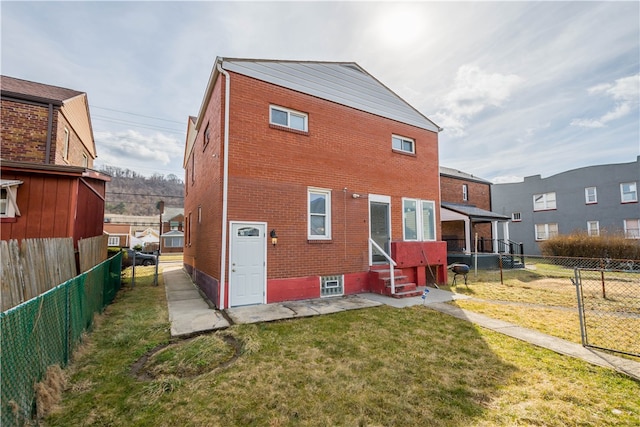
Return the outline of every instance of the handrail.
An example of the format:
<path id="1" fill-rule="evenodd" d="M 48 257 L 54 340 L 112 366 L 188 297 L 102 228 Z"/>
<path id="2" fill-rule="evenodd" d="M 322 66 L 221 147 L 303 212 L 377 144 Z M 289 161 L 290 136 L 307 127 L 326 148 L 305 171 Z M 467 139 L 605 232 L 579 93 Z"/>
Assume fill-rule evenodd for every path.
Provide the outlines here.
<path id="1" fill-rule="evenodd" d="M 383 255 L 390 265 L 390 270 L 391 290 L 391 294 L 394 295 L 395 293 L 395 284 L 394 267 L 398 265 L 396 263 L 391 257 L 391 256 L 386 253 L 373 239 L 369 238 L 370 243 Z"/>
<path id="2" fill-rule="evenodd" d="M 502 251 L 498 251 L 502 253 L 509 254 L 512 260 L 515 256 L 519 256 L 520 260 L 523 265 L 525 264 L 524 254 L 523 243 L 513 241 L 509 239 L 498 239 L 498 245 Z"/>

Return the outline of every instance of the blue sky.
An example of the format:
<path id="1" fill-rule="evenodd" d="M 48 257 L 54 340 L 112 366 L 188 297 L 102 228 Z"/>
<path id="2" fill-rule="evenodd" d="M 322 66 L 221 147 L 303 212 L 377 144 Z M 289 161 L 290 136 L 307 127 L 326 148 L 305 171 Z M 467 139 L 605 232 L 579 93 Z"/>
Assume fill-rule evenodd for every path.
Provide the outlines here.
<path id="1" fill-rule="evenodd" d="M 499 183 L 537 174 L 547 176 L 588 165 L 632 162 L 640 153 L 640 2 L 323 2 L 0 2 L 1 35 L 1 73 L 5 75 L 80 90 L 88 94 L 98 153 L 97 165 L 106 164 L 135 170 L 143 174 L 174 174 L 183 179 L 182 165 L 187 117 L 198 112 L 215 57 L 334 61 L 354 61 L 440 126 L 440 165 L 456 168 Z"/>

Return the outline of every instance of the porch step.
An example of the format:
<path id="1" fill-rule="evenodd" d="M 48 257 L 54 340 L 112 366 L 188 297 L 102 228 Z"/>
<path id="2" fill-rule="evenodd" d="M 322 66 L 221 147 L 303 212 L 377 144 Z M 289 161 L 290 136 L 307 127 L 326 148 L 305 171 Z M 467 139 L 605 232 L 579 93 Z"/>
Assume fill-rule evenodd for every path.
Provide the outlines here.
<path id="1" fill-rule="evenodd" d="M 423 291 L 414 288 L 417 286 L 413 283 L 414 290 L 406 291 L 398 291 L 397 286 L 395 295 L 390 293 L 390 287 L 389 290 L 389 296 L 400 299 L 401 298 L 406 298 L 420 296 L 423 294 Z"/>
<path id="2" fill-rule="evenodd" d="M 502 255 L 502 264 L 503 268 L 510 269 L 521 269 L 526 267 L 521 263 L 519 259 L 515 259 L 515 257 L 508 256 Z"/>
<path id="3" fill-rule="evenodd" d="M 422 294 L 422 291 L 418 290 L 416 284 L 410 281 L 409 277 L 402 274 L 402 269 L 394 268 L 395 293 L 392 295 L 391 284 L 391 271 L 389 266 L 373 268 L 369 271 L 374 274 L 373 279 L 377 285 L 374 288 L 375 292 L 396 298 L 404 298 L 418 296 Z"/>

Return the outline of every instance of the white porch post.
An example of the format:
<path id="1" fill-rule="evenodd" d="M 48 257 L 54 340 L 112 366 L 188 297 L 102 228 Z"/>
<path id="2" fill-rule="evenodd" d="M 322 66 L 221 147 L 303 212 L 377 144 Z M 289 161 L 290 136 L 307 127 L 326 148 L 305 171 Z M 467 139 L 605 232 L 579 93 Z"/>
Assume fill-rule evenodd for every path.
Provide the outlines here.
<path id="1" fill-rule="evenodd" d="M 467 216 L 464 220 L 465 236 L 465 253 L 470 255 L 472 246 L 471 245 L 471 235 L 470 220 Z"/>
<path id="2" fill-rule="evenodd" d="M 494 253 L 498 253 L 498 222 L 499 221 L 495 220 L 491 222 L 492 226 L 492 237 L 493 251 Z"/>
<path id="3" fill-rule="evenodd" d="M 508 221 L 504 221 L 503 224 L 503 237 L 506 245 L 507 251 L 509 248 L 508 241 L 510 240 L 509 235 L 509 223 Z"/>

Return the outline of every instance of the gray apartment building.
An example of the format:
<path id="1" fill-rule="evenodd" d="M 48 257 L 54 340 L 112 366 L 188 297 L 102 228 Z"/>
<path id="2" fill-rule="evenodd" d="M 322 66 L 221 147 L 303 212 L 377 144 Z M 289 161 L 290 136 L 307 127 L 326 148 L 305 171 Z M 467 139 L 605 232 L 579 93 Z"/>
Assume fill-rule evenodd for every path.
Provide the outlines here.
<path id="1" fill-rule="evenodd" d="M 640 155 L 635 162 L 627 163 L 590 166 L 563 172 L 543 179 L 540 175 L 526 177 L 523 182 L 493 185 L 491 193 L 492 211 L 511 217 L 509 236 L 499 236 L 515 242 L 523 242 L 525 254 L 540 255 L 539 242 L 560 234 L 568 234 L 574 231 L 582 231 L 592 235 L 598 235 L 606 231 L 624 233 L 625 237 L 633 239 L 640 239 L 640 206 L 637 186 L 640 182 Z"/>

